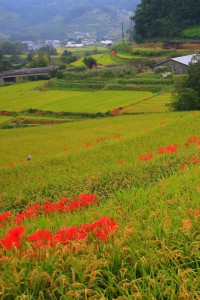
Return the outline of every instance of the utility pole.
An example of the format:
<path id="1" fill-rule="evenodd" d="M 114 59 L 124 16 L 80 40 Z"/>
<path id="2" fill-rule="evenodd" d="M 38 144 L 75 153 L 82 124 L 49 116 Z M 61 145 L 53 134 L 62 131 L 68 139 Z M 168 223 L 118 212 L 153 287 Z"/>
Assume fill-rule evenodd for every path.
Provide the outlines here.
<path id="1" fill-rule="evenodd" d="M 130 23 L 130 44 L 132 44 L 132 23 L 133 21 L 130 17 L 131 22 Z"/>
<path id="2" fill-rule="evenodd" d="M 123 20 L 122 23 L 122 44 L 124 41 L 124 31 Z"/>

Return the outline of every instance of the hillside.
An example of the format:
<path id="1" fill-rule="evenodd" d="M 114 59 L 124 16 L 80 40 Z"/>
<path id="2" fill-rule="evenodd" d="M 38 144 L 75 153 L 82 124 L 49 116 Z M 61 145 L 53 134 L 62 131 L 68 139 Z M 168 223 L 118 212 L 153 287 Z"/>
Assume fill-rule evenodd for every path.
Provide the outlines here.
<path id="1" fill-rule="evenodd" d="M 118 26 L 120 29 L 120 17 L 117 11 L 123 9 L 129 11 L 135 10 L 137 0 L 130 1 L 126 0 L 116 1 L 111 0 L 105 1 L 95 0 L 97 1 L 85 0 L 80 1 L 64 0 L 65 1 L 57 0 L 46 0 L 40 1 L 26 0 L 14 0 L 11 2 L 4 0 L 0 0 L 0 28 L 1 36 L 11 36 L 11 38 L 15 36 L 15 39 L 41 39 L 46 38 L 63 39 L 68 37 L 73 31 L 83 31 L 103 35 L 107 33 L 116 32 Z"/>

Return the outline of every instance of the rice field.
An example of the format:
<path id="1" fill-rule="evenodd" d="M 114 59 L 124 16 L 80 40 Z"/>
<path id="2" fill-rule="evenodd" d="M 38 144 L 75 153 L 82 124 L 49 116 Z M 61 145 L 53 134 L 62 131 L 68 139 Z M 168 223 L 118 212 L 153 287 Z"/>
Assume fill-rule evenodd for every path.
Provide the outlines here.
<path id="1" fill-rule="evenodd" d="M 104 53 L 106 54 L 99 54 L 89 55 L 92 57 L 96 60 L 98 64 L 106 66 L 107 65 L 111 65 L 115 64 L 120 63 L 120 59 L 119 61 L 109 53 Z M 70 65 L 77 66 L 84 66 L 83 59 L 82 57 L 81 59 L 80 59 Z"/>
<path id="2" fill-rule="evenodd" d="M 154 94 L 149 92 L 131 91 L 98 91 L 90 92 L 86 91 L 54 90 L 43 90 L 42 86 L 44 82 L 41 81 L 35 82 L 20 84 L 2 88 L 1 90 L 0 111 L 14 111 L 18 112 L 23 110 L 27 110 L 31 108 L 42 110 L 49 110 L 57 112 L 62 111 L 70 112 L 89 113 L 106 112 L 114 109 L 118 107 L 123 107 L 131 104 L 135 102 L 149 97 Z"/>
<path id="3" fill-rule="evenodd" d="M 150 99 L 145 100 L 141 100 L 141 101 L 127 107 L 122 110 L 122 113 L 144 113 L 165 112 L 169 111 L 169 107 L 166 105 L 170 103 L 171 96 L 172 97 L 170 93 L 165 93 L 167 94 L 162 94 L 155 96 L 148 98 Z"/>
<path id="4" fill-rule="evenodd" d="M 1 147 L 0 164 L 0 297 L 3 300 L 21 299 L 84 300 L 158 300 L 200 300 L 200 243 L 199 239 L 200 233 L 200 167 L 200 111 L 196 112 L 167 112 L 133 115 L 124 115 L 46 126 L 0 130 Z M 28 105 L 45 101 L 40 95 L 50 95 L 33 89 L 35 82 L 30 85 L 17 86 L 1 89 L 1 106 L 4 102 L 17 111 L 27 101 Z M 126 101 L 126 92 L 114 94 L 115 103 Z M 60 100 L 52 105 L 53 109 L 59 111 L 62 106 Z M 154 98 L 150 94 L 148 105 L 145 110 L 151 112 L 150 106 Z M 167 93 L 165 101 L 160 94 L 156 102 L 167 101 Z M 51 91 L 54 97 L 59 92 L 72 93 L 67 91 Z M 96 107 L 91 101 L 90 109 L 95 111 Z M 10 116 L 1 116 L 0 121 L 8 118 Z M 75 107 L 80 108 L 82 99 Z"/>
<path id="5" fill-rule="evenodd" d="M 142 56 L 136 55 L 126 54 L 122 53 L 118 53 L 116 54 L 117 58 L 128 59 L 144 59 L 147 58 Z"/>
<path id="6" fill-rule="evenodd" d="M 108 52 L 108 49 L 105 47 L 101 46 L 95 47 L 97 46 L 86 46 L 79 48 L 75 47 L 65 48 L 57 48 L 57 51 L 60 56 L 64 51 L 65 50 L 72 52 L 75 55 L 82 55 L 87 52 L 91 52 L 95 50 L 98 51 L 104 52 Z"/>

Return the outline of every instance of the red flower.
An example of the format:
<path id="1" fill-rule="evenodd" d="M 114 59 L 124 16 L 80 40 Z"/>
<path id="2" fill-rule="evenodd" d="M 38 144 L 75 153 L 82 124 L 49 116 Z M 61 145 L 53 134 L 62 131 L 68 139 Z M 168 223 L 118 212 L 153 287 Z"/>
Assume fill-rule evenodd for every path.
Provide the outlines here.
<path id="1" fill-rule="evenodd" d="M 85 145 L 85 147 L 89 147 L 92 146 L 90 142 L 86 142 Z"/>
<path id="2" fill-rule="evenodd" d="M 163 148 L 159 148 L 157 149 L 160 154 L 164 154 L 165 153 L 165 149 Z"/>
<path id="3" fill-rule="evenodd" d="M 199 209 L 193 210 L 194 209 L 189 209 L 190 216 L 191 215 L 193 215 L 200 216 L 200 212 Z"/>
<path id="4" fill-rule="evenodd" d="M 153 154 L 149 152 L 151 151 L 147 150 L 146 151 L 148 155 L 144 156 L 146 155 L 141 155 L 140 158 L 141 161 L 147 161 L 151 159 L 153 155 Z"/>
<path id="5" fill-rule="evenodd" d="M 181 170 L 186 171 L 186 167 L 187 166 L 183 165 L 178 166 L 181 168 L 179 169 L 183 169 Z"/>
<path id="6" fill-rule="evenodd" d="M 114 136 L 114 139 L 118 139 L 121 138 L 120 134 L 118 134 Z"/>
<path id="7" fill-rule="evenodd" d="M 198 158 L 193 157 L 192 158 L 188 158 L 187 161 L 188 162 L 199 163 L 200 161 L 200 160 L 196 159 Z"/>
<path id="8" fill-rule="evenodd" d="M 200 139 L 196 136 L 192 136 L 188 138 L 188 139 L 184 144 L 185 146 L 189 146 L 190 143 L 197 143 L 195 144 L 200 145 Z"/>
<path id="9" fill-rule="evenodd" d="M 165 150 L 167 151 L 165 152 L 169 152 L 172 153 L 176 151 L 178 146 L 176 143 L 175 145 L 171 145 L 167 146 Z"/>
<path id="10" fill-rule="evenodd" d="M 39 230 L 37 231 L 33 234 L 27 237 L 27 240 L 32 242 L 36 242 L 37 241 L 42 240 L 46 241 L 51 239 L 53 235 L 52 234 L 49 230 L 47 230 L 41 229 L 43 230 Z"/>
<path id="11" fill-rule="evenodd" d="M 6 212 L 2 214 L 0 214 L 0 225 L 1 225 L 9 219 L 12 215 L 12 213 L 10 212 Z"/>
<path id="12" fill-rule="evenodd" d="M 21 247 L 21 238 L 25 229 L 24 227 L 19 227 L 9 230 L 7 234 L 4 239 L 0 239 L 0 245 L 2 245 L 8 249 L 17 248 Z"/>

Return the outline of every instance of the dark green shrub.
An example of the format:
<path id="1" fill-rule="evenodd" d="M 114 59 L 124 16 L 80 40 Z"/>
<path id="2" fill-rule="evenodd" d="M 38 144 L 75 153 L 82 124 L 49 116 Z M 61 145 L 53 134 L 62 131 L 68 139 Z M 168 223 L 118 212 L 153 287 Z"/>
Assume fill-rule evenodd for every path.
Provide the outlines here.
<path id="1" fill-rule="evenodd" d="M 190 88 L 186 88 L 181 91 L 180 92 L 173 95 L 173 99 L 171 103 L 168 105 L 170 106 L 172 110 L 178 111 L 182 111 L 199 110 L 200 108 L 200 99 L 198 93 L 194 90 Z"/>

